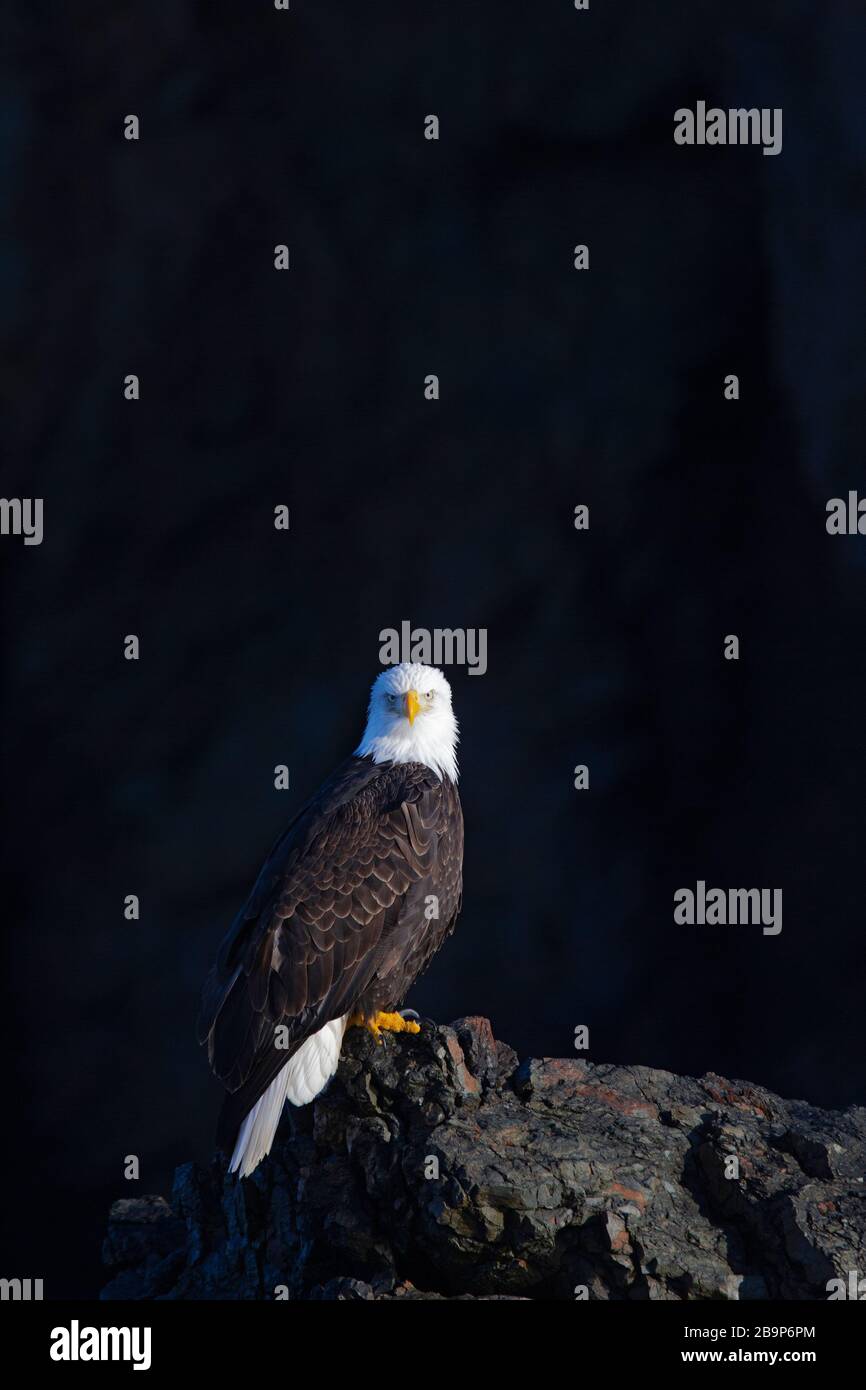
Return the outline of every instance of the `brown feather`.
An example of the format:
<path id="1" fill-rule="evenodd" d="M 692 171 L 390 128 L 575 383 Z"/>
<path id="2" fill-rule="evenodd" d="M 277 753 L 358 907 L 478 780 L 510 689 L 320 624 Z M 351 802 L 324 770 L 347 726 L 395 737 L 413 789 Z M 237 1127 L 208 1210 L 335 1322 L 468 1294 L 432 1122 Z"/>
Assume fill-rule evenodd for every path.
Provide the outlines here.
<path id="1" fill-rule="evenodd" d="M 457 789 L 421 764 L 373 764 L 369 759 L 350 757 L 277 840 L 246 903 L 225 938 L 203 992 L 198 1034 L 207 1044 L 212 1067 L 229 1091 L 221 1123 L 221 1143 L 230 1144 L 237 1125 L 303 1041 L 326 1023 L 351 1011 L 396 1007 L 454 926 L 461 899 L 463 828 Z M 431 894 L 438 898 L 439 917 L 429 918 L 425 907 Z M 285 1027 L 289 1048 L 275 1047 L 275 1028 Z"/>

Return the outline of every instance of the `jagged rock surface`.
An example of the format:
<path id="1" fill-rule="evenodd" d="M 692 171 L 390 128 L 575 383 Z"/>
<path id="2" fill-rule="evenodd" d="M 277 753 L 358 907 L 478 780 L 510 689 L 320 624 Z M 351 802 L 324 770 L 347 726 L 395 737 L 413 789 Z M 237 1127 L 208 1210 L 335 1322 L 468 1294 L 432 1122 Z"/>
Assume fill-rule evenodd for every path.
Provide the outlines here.
<path id="1" fill-rule="evenodd" d="M 866 1267 L 866 1110 L 825 1111 L 711 1074 L 697 1080 L 639 1066 L 598 1065 L 577 1059 L 519 1060 L 480 1017 L 443 1027 L 426 1021 L 420 1036 L 392 1036 L 380 1047 L 358 1029 L 348 1034 L 338 1077 L 315 1105 L 285 1116 L 272 1157 L 245 1183 L 227 1177 L 218 1157 L 207 1169 L 190 1163 L 177 1170 L 171 1203 L 153 1196 L 114 1203 L 104 1259 L 113 1274 L 103 1298 L 235 1299 L 530 1298 L 574 1299 L 583 1287 L 591 1299 L 826 1299 L 827 1281 Z M 739 1177 L 728 1176 L 732 1157 L 739 1161 Z"/>

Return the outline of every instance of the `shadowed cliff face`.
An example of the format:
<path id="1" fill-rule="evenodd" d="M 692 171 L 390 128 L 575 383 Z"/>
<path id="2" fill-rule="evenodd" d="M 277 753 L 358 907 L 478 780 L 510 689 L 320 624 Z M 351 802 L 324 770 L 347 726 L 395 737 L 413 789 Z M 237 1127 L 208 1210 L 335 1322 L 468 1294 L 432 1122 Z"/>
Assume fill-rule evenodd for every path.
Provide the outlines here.
<path id="1" fill-rule="evenodd" d="M 831 1112 L 779 1098 L 759 1086 L 708 1075 L 698 1080 L 640 1067 L 594 1065 L 577 1059 L 518 1060 L 510 1047 L 494 1039 L 488 1020 L 468 1017 L 444 1028 L 425 1021 L 420 1035 L 375 1043 L 359 1030 L 350 1031 L 336 1082 L 313 1106 L 286 1115 L 272 1156 L 243 1184 L 225 1176 L 219 1157 L 206 1169 L 190 1164 L 178 1169 L 171 1204 L 153 1196 L 115 1202 L 104 1252 L 112 1277 L 104 1299 L 443 1298 L 644 1299 L 825 1299 L 834 1278 L 847 1286 L 866 1255 L 866 1110 Z"/>

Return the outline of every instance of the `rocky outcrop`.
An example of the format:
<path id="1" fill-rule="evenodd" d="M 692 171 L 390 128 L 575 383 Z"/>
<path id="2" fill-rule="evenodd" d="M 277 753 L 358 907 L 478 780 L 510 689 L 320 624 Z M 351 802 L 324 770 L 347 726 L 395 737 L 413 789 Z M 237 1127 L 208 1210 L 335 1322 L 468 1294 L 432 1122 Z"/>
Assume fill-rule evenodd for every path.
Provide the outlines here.
<path id="1" fill-rule="evenodd" d="M 426 1021 L 419 1036 L 390 1036 L 380 1047 L 358 1029 L 349 1033 L 337 1079 L 314 1105 L 285 1116 L 273 1154 L 248 1182 L 228 1178 L 219 1155 L 207 1169 L 190 1163 L 178 1168 L 171 1202 L 152 1196 L 115 1202 L 104 1251 L 112 1277 L 103 1298 L 238 1299 L 542 1298 L 551 1299 L 826 1299 L 828 1281 L 866 1266 L 866 1111 L 829 1112 L 710 1074 L 698 1080 L 637 1066 L 599 1065 L 576 1059 L 519 1060 L 483 1018 L 465 1018 L 445 1027 Z"/>

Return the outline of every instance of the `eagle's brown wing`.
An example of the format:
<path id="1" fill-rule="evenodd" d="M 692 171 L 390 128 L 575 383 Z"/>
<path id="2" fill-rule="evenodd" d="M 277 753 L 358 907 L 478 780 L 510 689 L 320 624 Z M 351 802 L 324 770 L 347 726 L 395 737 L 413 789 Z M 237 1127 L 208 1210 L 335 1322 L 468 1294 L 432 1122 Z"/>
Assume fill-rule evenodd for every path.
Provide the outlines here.
<path id="1" fill-rule="evenodd" d="M 421 765 L 375 765 L 367 759 L 350 758 L 289 826 L 270 854 L 250 896 L 225 939 L 204 989 L 198 1036 L 207 1043 L 211 1067 L 229 1091 L 220 1126 L 220 1142 L 230 1143 L 240 1122 L 303 1041 L 328 1022 L 352 1010 L 379 971 L 394 969 L 395 946 L 424 962 L 453 925 L 457 905 L 447 921 L 424 916 L 424 890 L 435 895 L 441 870 L 440 853 L 459 807 L 454 790 Z M 460 865 L 449 852 L 446 876 L 459 897 Z M 275 1046 L 275 1028 L 282 1024 L 281 1047 Z M 462 859 L 462 824 L 458 852 Z"/>

